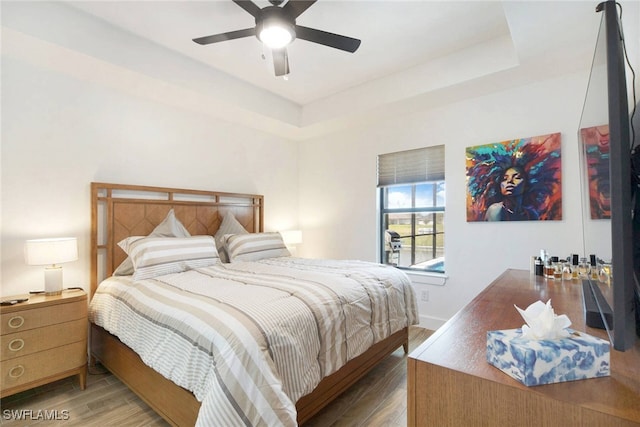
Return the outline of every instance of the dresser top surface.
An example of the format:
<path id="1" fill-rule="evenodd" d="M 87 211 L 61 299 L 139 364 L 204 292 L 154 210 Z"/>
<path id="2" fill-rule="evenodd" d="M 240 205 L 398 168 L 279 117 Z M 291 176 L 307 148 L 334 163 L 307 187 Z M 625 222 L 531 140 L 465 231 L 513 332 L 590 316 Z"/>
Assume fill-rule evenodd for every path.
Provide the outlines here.
<path id="1" fill-rule="evenodd" d="M 556 314 L 566 314 L 572 322 L 572 329 L 608 340 L 607 331 L 586 327 L 582 303 L 582 286 L 577 282 L 548 281 L 541 277 L 531 276 L 527 270 L 509 270 L 504 272 L 471 302 L 434 333 L 431 337 L 410 354 L 408 358 L 461 372 L 501 384 L 529 390 L 558 399 L 576 403 L 597 402 L 612 406 L 625 405 L 626 400 L 635 401 L 634 406 L 638 406 L 637 414 L 640 418 L 640 407 L 637 403 L 640 392 L 640 340 L 630 349 L 624 352 L 611 349 L 611 376 L 586 380 L 566 382 L 533 387 L 527 387 L 488 363 L 486 359 L 486 343 L 487 331 L 520 328 L 525 322 L 513 305 L 524 309 L 537 300 L 545 302 L 550 299 Z"/>

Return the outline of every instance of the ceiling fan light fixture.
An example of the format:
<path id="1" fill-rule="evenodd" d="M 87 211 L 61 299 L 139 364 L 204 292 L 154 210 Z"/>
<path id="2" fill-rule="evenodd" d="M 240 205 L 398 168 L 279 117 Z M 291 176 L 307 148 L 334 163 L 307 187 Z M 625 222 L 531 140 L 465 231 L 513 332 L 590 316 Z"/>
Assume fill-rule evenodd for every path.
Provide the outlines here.
<path id="1" fill-rule="evenodd" d="M 192 39 L 196 44 L 205 45 L 252 36 L 257 38 L 263 45 L 264 53 L 265 47 L 271 51 L 274 69 L 276 77 L 285 76 L 290 72 L 288 57 L 287 46 L 297 38 L 310 42 L 352 53 L 356 51 L 360 45 L 361 40 L 312 28 L 296 25 L 296 19 L 318 0 L 269 0 L 272 6 L 260 7 L 251 0 L 231 0 L 237 5 L 255 18 L 255 27 L 248 28 Z"/>
<path id="2" fill-rule="evenodd" d="M 274 20 L 267 22 L 263 22 L 258 30 L 257 35 L 260 41 L 264 43 L 268 47 L 272 49 L 279 49 L 284 47 L 291 43 L 295 39 L 295 34 L 293 26 L 285 22 Z"/>

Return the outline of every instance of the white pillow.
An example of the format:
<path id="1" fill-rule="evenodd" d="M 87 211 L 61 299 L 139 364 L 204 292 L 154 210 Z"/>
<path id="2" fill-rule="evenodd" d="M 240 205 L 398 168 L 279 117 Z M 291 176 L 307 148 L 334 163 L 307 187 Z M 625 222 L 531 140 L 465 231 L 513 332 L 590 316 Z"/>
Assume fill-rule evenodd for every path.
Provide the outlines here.
<path id="1" fill-rule="evenodd" d="M 229 263 L 229 258 L 224 245 L 224 236 L 231 234 L 248 234 L 248 232 L 237 220 L 231 212 L 227 212 L 224 217 L 222 222 L 219 228 L 214 235 L 218 252 L 222 262 Z"/>
<path id="2" fill-rule="evenodd" d="M 229 257 L 229 262 L 244 261 L 256 261 L 261 259 L 287 256 L 291 255 L 283 241 L 281 234 L 277 232 L 270 232 L 266 233 L 238 234 L 225 236 L 225 249 Z"/>
<path id="3" fill-rule="evenodd" d="M 213 265 L 219 262 L 219 259 L 214 240 L 212 236 L 205 235 L 182 238 L 170 237 L 128 237 L 117 244 L 130 256 L 134 267 L 133 280 L 139 280 L 151 278 L 162 275 Z"/>
<path id="4" fill-rule="evenodd" d="M 163 221 L 159 224 L 156 227 L 147 237 L 188 237 L 191 235 L 184 226 L 175 216 L 174 210 L 171 209 Z M 134 267 L 130 258 L 128 256 L 116 269 L 113 273 L 114 276 L 119 276 L 130 275 L 134 273 Z"/>

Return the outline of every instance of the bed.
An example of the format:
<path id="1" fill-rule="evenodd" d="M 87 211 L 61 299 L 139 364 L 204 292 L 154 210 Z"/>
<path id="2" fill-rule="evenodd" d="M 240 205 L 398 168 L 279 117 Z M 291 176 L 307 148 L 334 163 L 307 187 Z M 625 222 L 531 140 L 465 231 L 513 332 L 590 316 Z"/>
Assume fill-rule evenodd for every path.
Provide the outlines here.
<path id="1" fill-rule="evenodd" d="M 173 426 L 206 425 L 214 421 L 242 425 L 276 424 L 287 425 L 303 424 L 398 347 L 408 350 L 408 326 L 417 323 L 416 300 L 406 275 L 393 268 L 359 261 L 309 260 L 287 256 L 275 249 L 274 256 L 257 258 L 240 243 L 274 236 L 264 232 L 264 197 L 257 195 L 115 184 L 91 183 L 91 270 L 90 343 L 91 363 L 100 362 Z M 216 249 L 232 258 L 232 263 L 211 262 L 186 266 L 180 261 L 180 271 L 157 270 L 157 262 L 148 274 L 134 251 L 150 243 L 203 244 L 209 251 L 214 236 L 227 229 L 226 220 L 231 215 L 248 234 L 226 234 L 225 251 Z M 167 239 L 163 236 L 143 239 L 134 236 L 152 236 L 173 214 L 190 237 Z M 129 258 L 123 247 L 136 262 L 135 276 L 117 273 Z M 314 355 L 310 363 L 304 352 Z M 342 306 L 332 306 L 334 299 Z M 361 321 L 361 313 L 369 318 Z"/>

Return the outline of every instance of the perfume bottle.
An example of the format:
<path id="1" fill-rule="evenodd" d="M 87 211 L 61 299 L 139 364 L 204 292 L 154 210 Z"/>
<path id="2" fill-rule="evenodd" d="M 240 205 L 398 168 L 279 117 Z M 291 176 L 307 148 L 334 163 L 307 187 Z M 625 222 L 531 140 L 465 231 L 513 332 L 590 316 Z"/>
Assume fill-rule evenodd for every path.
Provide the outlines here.
<path id="1" fill-rule="evenodd" d="M 562 264 L 557 256 L 553 256 L 552 259 L 553 270 L 553 274 L 554 280 L 562 280 L 563 265 Z"/>
<path id="2" fill-rule="evenodd" d="M 582 257 L 579 264 L 578 269 L 579 275 L 579 279 L 587 279 L 589 276 L 589 264 L 587 263 L 587 259 L 584 257 Z"/>
<path id="3" fill-rule="evenodd" d="M 594 280 L 598 280 L 598 272 L 597 259 L 595 254 L 591 254 L 590 257 L 590 278 Z"/>
<path id="4" fill-rule="evenodd" d="M 570 262 L 570 258 L 568 258 L 564 261 L 562 271 L 562 280 L 565 281 L 571 281 L 573 278 L 571 266 Z"/>
<path id="5" fill-rule="evenodd" d="M 579 277 L 579 258 L 578 254 L 573 254 L 572 257 L 572 280 L 576 280 L 577 281 Z"/>
<path id="6" fill-rule="evenodd" d="M 612 267 L 612 263 L 600 259 L 598 262 L 598 279 L 600 283 L 610 286 L 611 284 L 613 272 Z"/>
<path id="7" fill-rule="evenodd" d="M 606 262 L 602 261 L 599 267 L 598 278 L 599 281 L 604 284 L 610 285 L 611 264 Z"/>
<path id="8" fill-rule="evenodd" d="M 605 279 L 605 283 L 609 286 L 611 286 L 613 282 L 613 273 L 614 275 L 612 264 L 611 262 L 605 262 L 602 267 L 604 271 Z"/>
<path id="9" fill-rule="evenodd" d="M 544 277 L 547 279 L 554 279 L 554 272 L 555 270 L 552 257 L 547 256 L 545 260 L 544 271 Z"/>
<path id="10" fill-rule="evenodd" d="M 540 252 L 540 258 L 542 266 L 540 275 L 546 279 L 547 271 L 548 255 L 546 251 L 547 250 L 541 249 Z"/>
<path id="11" fill-rule="evenodd" d="M 536 258 L 535 269 L 535 275 L 538 276 L 543 276 L 544 274 L 544 265 L 542 259 L 539 257 Z"/>

